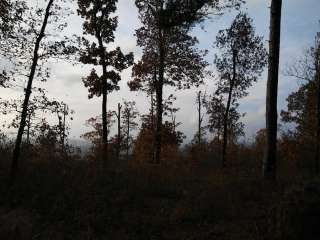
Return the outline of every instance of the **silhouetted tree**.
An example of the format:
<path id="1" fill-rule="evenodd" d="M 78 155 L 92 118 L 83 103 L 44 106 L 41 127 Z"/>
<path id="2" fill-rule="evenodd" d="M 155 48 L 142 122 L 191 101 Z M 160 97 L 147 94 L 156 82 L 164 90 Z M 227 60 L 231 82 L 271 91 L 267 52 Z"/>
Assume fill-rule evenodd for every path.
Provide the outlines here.
<path id="1" fill-rule="evenodd" d="M 219 32 L 216 38 L 216 46 L 220 49 L 221 53 L 215 56 L 215 63 L 219 76 L 217 95 L 226 94 L 227 96 L 227 100 L 223 123 L 224 127 L 223 132 L 223 138 L 222 161 L 223 166 L 226 166 L 226 158 L 228 138 L 228 129 L 230 107 L 236 103 L 238 99 L 247 95 L 247 90 L 257 79 L 261 74 L 266 63 L 266 58 L 267 54 L 263 44 L 262 37 L 255 35 L 255 30 L 252 24 L 252 20 L 244 13 L 239 13 L 228 29 L 219 31 Z"/>
<path id="2" fill-rule="evenodd" d="M 151 114 L 142 115 L 141 119 L 142 123 L 133 147 L 133 158 L 134 162 L 147 163 L 151 161 L 153 153 L 152 148 L 146 147 L 150 145 L 150 141 L 152 141 L 153 136 L 153 132 L 151 128 L 152 124 Z M 163 153 L 161 159 L 163 161 L 170 162 L 174 162 L 175 160 L 179 160 L 178 157 L 179 147 L 183 141 L 185 137 L 183 133 L 179 131 L 173 131 L 173 127 L 171 122 L 165 121 L 162 127 L 162 141 Z"/>
<path id="3" fill-rule="evenodd" d="M 103 137 L 102 116 L 100 115 L 101 116 L 93 117 L 91 118 L 86 121 L 85 126 L 94 129 L 81 135 L 81 139 L 82 138 L 92 143 L 92 148 L 91 148 L 94 159 L 95 160 L 100 160 L 98 156 L 102 150 L 103 155 L 105 155 L 104 142 Z M 112 111 L 108 111 L 107 116 L 107 122 L 108 136 L 111 128 L 115 122 L 114 118 L 114 114 Z M 105 165 L 104 160 L 106 159 L 103 159 L 102 165 Z"/>
<path id="4" fill-rule="evenodd" d="M 281 112 L 281 118 L 282 122 L 291 124 L 295 125 L 295 129 L 291 131 L 295 141 L 298 145 L 299 149 L 296 153 L 297 157 L 302 160 L 304 166 L 308 165 L 308 171 L 312 170 L 314 172 L 317 163 L 311 165 L 309 159 L 314 159 L 316 155 L 316 151 L 317 131 L 316 132 L 317 124 L 316 107 L 317 95 L 317 86 L 315 80 L 307 82 L 301 85 L 297 91 L 293 92 L 288 96 L 287 101 L 287 109 L 282 111 Z"/>
<path id="5" fill-rule="evenodd" d="M 316 42 L 316 46 L 311 48 L 305 53 L 303 57 L 286 69 L 286 75 L 296 78 L 302 82 L 298 90 L 290 94 L 287 99 L 287 111 L 281 111 L 281 120 L 286 123 L 293 123 L 297 126 L 294 132 L 296 139 L 299 143 L 301 150 L 306 150 L 301 152 L 306 152 L 310 153 L 310 147 L 314 149 L 314 157 L 313 172 L 314 170 L 317 174 L 319 170 L 319 131 L 318 133 L 319 125 L 319 89 L 320 84 L 319 79 L 319 58 L 320 46 L 317 40 Z"/>
<path id="6" fill-rule="evenodd" d="M 116 10 L 116 6 L 117 0 L 78 0 L 78 14 L 84 19 L 83 30 L 84 35 L 90 35 L 94 37 L 96 41 L 91 41 L 85 38 L 82 38 L 82 42 L 85 48 L 81 53 L 80 61 L 85 64 L 89 64 L 99 66 L 102 68 L 102 74 L 100 77 L 94 68 L 92 70 L 89 76 L 83 79 L 84 85 L 88 88 L 89 94 L 89 98 L 92 98 L 94 95 L 98 97 L 102 95 L 102 121 L 103 139 L 105 147 L 105 162 L 107 162 L 108 154 L 108 140 L 107 117 L 107 97 L 108 93 L 119 89 L 118 83 L 121 79 L 120 72 L 127 68 L 133 64 L 133 53 L 123 54 L 119 47 L 111 51 L 107 51 L 106 46 L 114 41 L 114 33 L 118 24 L 118 18 L 112 15 Z"/>
<path id="7" fill-rule="evenodd" d="M 66 116 L 71 120 L 73 120 L 74 111 L 69 109 L 69 107 L 64 102 L 60 102 L 54 99 L 50 99 L 46 96 L 46 92 L 43 88 L 38 88 L 29 102 L 27 111 L 26 128 L 23 133 L 26 135 L 26 140 L 27 144 L 30 144 L 30 139 L 38 136 L 41 131 L 44 120 L 50 116 L 56 117 L 56 124 L 50 124 L 45 121 L 52 131 L 55 131 L 57 136 L 59 137 L 59 141 L 61 146 L 61 150 L 64 151 L 65 143 L 67 139 L 69 127 L 66 121 Z M 21 119 L 21 111 L 22 99 L 13 99 L 11 100 L 1 100 L 0 103 L 2 107 L 2 114 L 6 115 L 9 114 L 15 114 L 13 121 L 9 123 L 8 128 L 19 128 L 19 124 Z M 38 117 L 42 115 L 42 118 Z"/>
<path id="8" fill-rule="evenodd" d="M 7 38 L 11 38 L 14 29 L 14 25 L 16 24 L 20 24 L 22 20 L 22 15 L 25 10 L 26 6 L 25 2 L 24 1 L 14 0 L 1 0 L 0 5 L 0 50 L 4 44 L 3 40 Z"/>
<path id="9" fill-rule="evenodd" d="M 121 110 L 122 106 L 119 102 L 117 106 L 118 107 L 116 112 L 115 110 L 114 113 L 116 115 L 117 121 L 117 133 L 116 154 L 117 161 L 119 161 L 120 157 L 121 145 L 122 139 L 121 128 L 122 130 L 121 123 Z"/>
<path id="10" fill-rule="evenodd" d="M 175 132 L 177 127 L 181 125 L 182 124 L 181 122 L 177 122 L 176 118 L 176 114 L 180 109 L 181 108 L 174 107 L 174 101 L 176 101 L 176 96 L 175 96 L 172 94 L 170 94 L 164 101 L 164 116 L 166 116 L 168 117 L 171 124 L 172 124 L 173 130 L 171 131 Z"/>
<path id="11" fill-rule="evenodd" d="M 204 115 L 202 112 L 203 105 L 205 104 L 205 94 L 201 95 L 201 91 L 200 90 L 197 94 L 196 102 L 197 106 L 198 116 L 198 130 L 197 134 L 198 140 L 198 144 L 200 147 L 202 140 L 202 139 L 205 133 L 204 131 L 204 127 L 202 126 Z"/>
<path id="12" fill-rule="evenodd" d="M 64 57 L 75 51 L 74 47 L 68 44 L 66 38 L 60 39 L 58 32 L 62 31 L 66 24 L 63 19 L 68 15 L 67 13 L 68 8 L 64 6 L 64 0 L 49 0 L 45 9 L 29 7 L 24 13 L 22 17 L 25 24 L 17 24 L 13 30 L 15 35 L 10 43 L 6 48 L 8 60 L 14 59 L 15 70 L 12 72 L 14 77 L 28 76 L 27 85 L 25 89 L 25 97 L 22 105 L 22 109 L 16 141 L 13 153 L 11 170 L 10 175 L 10 185 L 14 183 L 18 167 L 18 163 L 22 138 L 26 124 L 26 120 L 28 112 L 29 99 L 31 95 L 33 82 L 35 78 L 45 80 L 49 78 L 49 68 L 44 65 L 53 57 Z M 50 26 L 50 30 L 56 34 L 51 34 L 45 33 L 49 24 Z"/>
<path id="13" fill-rule="evenodd" d="M 180 89 L 189 88 L 193 85 L 197 86 L 203 82 L 204 69 L 207 65 L 203 58 L 206 52 L 202 52 L 195 48 L 198 39 L 189 35 L 191 28 L 190 20 L 193 24 L 193 21 L 186 16 L 178 21 L 174 19 L 173 15 L 182 11 L 182 5 L 174 5 L 174 1 L 151 0 L 153 1 L 140 0 L 135 2 L 139 12 L 139 18 L 143 26 L 136 31 L 137 41 L 138 45 L 143 48 L 143 55 L 141 60 L 134 66 L 133 71 L 134 80 L 131 86 L 139 87 L 148 85 L 148 89 L 154 90 L 156 94 L 156 105 L 157 111 L 155 141 L 155 162 L 160 163 L 161 141 L 161 132 L 163 112 L 163 86 L 169 85 Z M 180 0 L 180 4 L 184 3 Z"/>
<path id="14" fill-rule="evenodd" d="M 59 137 L 58 133 L 55 128 L 54 128 L 44 119 L 42 119 L 39 125 L 39 135 L 36 137 L 35 142 L 36 144 L 37 154 L 40 155 L 40 159 L 43 158 L 51 160 L 51 159 L 55 159 L 59 152 Z"/>
<path id="15" fill-rule="evenodd" d="M 223 102 L 223 98 L 222 96 L 218 96 L 212 95 L 214 96 L 209 96 L 206 100 L 206 105 L 205 103 L 206 111 L 206 112 L 208 116 L 208 122 L 207 127 L 209 131 L 209 132 L 213 134 L 213 138 L 216 138 L 219 143 L 223 132 L 223 123 L 225 111 L 225 106 Z"/>
<path id="16" fill-rule="evenodd" d="M 208 118 L 208 123 L 206 127 L 208 128 L 209 132 L 213 134 L 212 144 L 218 144 L 218 150 L 223 149 L 220 147 L 221 143 L 221 137 L 223 137 L 224 124 L 224 120 L 226 109 L 225 101 L 222 96 L 213 95 L 208 98 L 205 105 L 206 107 Z M 240 114 L 237 109 L 239 105 L 238 103 L 234 103 L 229 110 L 229 116 L 227 130 L 228 128 L 228 142 L 235 144 L 240 136 L 244 136 L 244 124 L 239 119 L 246 114 Z"/>
<path id="17" fill-rule="evenodd" d="M 315 55 L 315 68 L 316 72 L 315 76 L 315 80 L 317 83 L 317 136 L 316 151 L 316 155 L 315 159 L 316 163 L 316 173 L 319 174 L 320 170 L 320 145 L 320 33 L 318 33 L 316 38 Z"/>
<path id="18" fill-rule="evenodd" d="M 269 55 L 268 78 L 267 83 L 266 106 L 266 136 L 267 138 L 265 154 L 263 162 L 263 173 L 264 177 L 274 179 L 276 176 L 277 142 L 277 108 L 278 86 L 279 64 L 280 44 L 281 22 L 281 18 L 282 0 L 271 0 L 270 17 L 270 28 L 269 51 Z"/>
<path id="19" fill-rule="evenodd" d="M 138 125 L 138 122 L 137 124 L 136 119 L 139 115 L 139 113 L 136 107 L 136 102 L 132 101 L 124 101 L 124 106 L 122 112 L 122 122 L 123 126 L 124 136 L 126 139 L 126 159 L 128 162 L 129 158 L 129 152 L 132 142 L 132 136 L 131 134 L 133 130 L 137 129 Z"/>

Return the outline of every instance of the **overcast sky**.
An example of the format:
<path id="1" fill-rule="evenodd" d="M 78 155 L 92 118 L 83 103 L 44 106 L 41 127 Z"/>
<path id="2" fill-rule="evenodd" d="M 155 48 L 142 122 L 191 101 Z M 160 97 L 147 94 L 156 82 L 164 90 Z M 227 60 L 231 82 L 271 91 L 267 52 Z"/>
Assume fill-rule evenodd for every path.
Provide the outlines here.
<path id="1" fill-rule="evenodd" d="M 101 114 L 101 98 L 95 98 L 88 100 L 88 93 L 82 82 L 82 77 L 88 75 L 90 67 L 73 66 L 67 63 L 61 62 L 52 65 L 52 75 L 46 84 L 48 95 L 64 101 L 75 111 L 74 119 L 71 123 L 71 131 L 70 138 L 79 139 L 80 135 L 89 130 L 84 124 L 88 118 Z M 315 42 L 315 33 L 320 30 L 320 0 L 283 0 L 283 11 L 281 53 L 281 72 Z M 249 96 L 240 101 L 240 112 L 246 112 L 246 116 L 242 120 L 246 126 L 246 138 L 250 139 L 257 130 L 264 127 L 266 75 L 265 73 L 250 90 Z M 135 55 L 137 61 L 141 55 L 141 50 L 137 47 L 134 32 L 139 26 L 139 21 L 137 17 L 137 10 L 134 4 L 134 0 L 119 0 L 117 14 L 120 17 L 114 46 L 120 46 L 125 53 L 132 51 Z M 179 128 L 187 135 L 186 143 L 190 140 L 196 131 L 197 120 L 195 100 L 197 88 L 176 92 L 177 100 L 174 105 L 180 108 L 176 118 L 183 123 Z M 199 38 L 199 48 L 208 49 L 210 53 L 207 58 L 208 62 L 212 65 L 214 51 L 212 47 L 218 30 L 228 27 L 236 12 L 227 12 L 224 16 L 206 21 L 203 30 L 199 27 L 193 30 L 193 34 Z M 115 109 L 117 104 L 123 99 L 136 101 L 140 113 L 146 113 L 149 106 L 148 100 L 145 94 L 140 92 L 130 92 L 127 83 L 131 77 L 131 68 L 123 72 L 120 86 L 121 90 L 113 93 L 109 96 L 108 109 Z M 247 4 L 241 9 L 248 12 L 253 19 L 257 34 L 264 36 L 266 47 L 268 38 L 269 22 L 269 0 L 247 0 Z M 286 77 L 281 74 L 279 81 L 279 111 L 284 108 L 286 104 L 285 100 L 289 93 L 298 88 L 298 82 L 294 79 Z M 75 15 L 68 19 L 69 25 L 67 31 L 71 33 L 82 34 L 82 19 Z M 207 79 L 206 84 L 200 88 L 211 94 L 214 90 L 214 83 L 212 79 Z M 5 98 L 16 96 L 12 91 L 1 89 L 1 96 Z M 173 90 L 165 87 L 165 96 L 169 95 Z"/>

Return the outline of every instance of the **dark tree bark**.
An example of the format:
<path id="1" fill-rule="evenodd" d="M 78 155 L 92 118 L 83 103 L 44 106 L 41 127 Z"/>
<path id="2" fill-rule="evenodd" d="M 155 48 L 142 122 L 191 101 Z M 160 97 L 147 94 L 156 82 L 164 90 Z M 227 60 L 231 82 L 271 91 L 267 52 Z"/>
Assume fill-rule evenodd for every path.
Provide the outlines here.
<path id="1" fill-rule="evenodd" d="M 151 116 L 151 122 L 152 138 L 153 142 L 152 143 L 152 158 L 151 162 L 154 163 L 155 161 L 155 152 L 156 146 L 155 137 L 156 139 L 155 132 L 155 121 L 154 114 L 155 116 L 154 111 L 154 99 L 153 92 L 151 92 L 151 110 L 150 108 L 151 114 L 150 112 Z M 156 76 L 155 77 L 156 79 Z"/>
<path id="2" fill-rule="evenodd" d="M 226 166 L 227 156 L 227 149 L 230 132 L 232 132 L 233 139 L 235 139 L 243 133 L 243 124 L 238 121 L 241 116 L 236 109 L 239 105 L 237 101 L 242 98 L 248 95 L 248 89 L 256 82 L 263 71 L 263 69 L 267 62 L 267 53 L 263 43 L 263 37 L 256 35 L 252 19 L 245 13 L 239 13 L 231 24 L 230 28 L 218 32 L 216 46 L 221 50 L 220 54 L 215 56 L 214 62 L 217 68 L 220 78 L 217 84 L 216 94 L 223 100 L 226 98 L 226 105 L 222 104 L 218 104 L 222 107 L 222 154 L 221 163 L 224 168 Z"/>
<path id="3" fill-rule="evenodd" d="M 104 148 L 103 155 L 104 156 L 103 163 L 105 167 L 108 162 L 108 134 L 107 113 L 107 76 L 106 78 L 107 72 L 107 68 L 105 55 L 105 51 L 102 38 L 100 34 L 100 30 L 97 31 L 97 37 L 99 44 L 100 55 L 101 59 L 102 73 L 102 119 L 103 139 L 103 144 Z"/>
<path id="4" fill-rule="evenodd" d="M 225 167 L 226 167 L 227 148 L 228 140 L 228 129 L 229 113 L 231 105 L 232 100 L 232 96 L 233 88 L 235 83 L 236 77 L 236 60 L 237 54 L 235 49 L 233 52 L 232 60 L 233 59 L 233 74 L 231 79 L 230 80 L 230 86 L 229 90 L 228 97 L 225 114 L 224 117 L 223 137 L 222 156 L 222 166 Z"/>
<path id="5" fill-rule="evenodd" d="M 126 159 L 128 163 L 129 157 L 129 151 L 130 145 L 129 147 L 130 132 L 130 117 L 128 114 L 127 119 L 127 132 L 126 147 Z"/>
<path id="6" fill-rule="evenodd" d="M 117 160 L 118 162 L 120 158 L 120 154 L 121 140 L 121 109 L 122 107 L 119 102 L 118 105 L 118 113 L 116 114 L 118 123 L 118 127 L 117 140 Z"/>
<path id="7" fill-rule="evenodd" d="M 165 61 L 165 54 L 164 45 L 163 30 L 161 30 L 159 34 L 159 75 L 158 80 L 156 84 L 156 89 L 157 111 L 157 120 L 155 138 L 155 162 L 156 164 L 160 164 L 161 156 L 161 146 L 162 128 L 163 106 L 163 93 L 164 75 L 165 65 L 164 67 Z"/>
<path id="8" fill-rule="evenodd" d="M 49 0 L 45 12 L 44 18 L 40 32 L 36 40 L 33 55 L 32 63 L 28 80 L 27 88 L 25 90 L 25 98 L 23 103 L 20 123 L 18 131 L 14 149 L 13 154 L 10 175 L 10 179 L 9 186 L 12 186 L 16 180 L 18 168 L 18 164 L 22 139 L 23 134 L 26 123 L 27 114 L 29 101 L 32 90 L 32 85 L 36 70 L 38 62 L 39 56 L 39 52 L 40 44 L 44 36 L 50 14 L 50 10 L 53 4 L 54 0 Z"/>
<path id="9" fill-rule="evenodd" d="M 276 175 L 277 144 L 277 106 L 278 84 L 279 65 L 280 45 L 281 23 L 281 18 L 282 0 L 272 0 L 271 5 L 270 29 L 269 52 L 269 59 L 268 78 L 267 85 L 266 108 L 266 129 L 267 141 L 264 159 L 263 169 L 263 173 L 264 177 L 268 178 L 275 179 Z"/>
<path id="10" fill-rule="evenodd" d="M 66 104 L 64 104 L 63 117 L 63 127 L 62 132 L 63 130 L 62 135 L 62 150 L 64 154 L 65 152 L 65 146 L 66 130 L 66 113 L 67 115 L 66 111 L 67 109 Z"/>
<path id="11" fill-rule="evenodd" d="M 320 154 L 319 150 L 320 152 L 320 35 L 318 38 L 318 35 L 316 39 L 315 54 L 315 65 L 316 73 L 315 77 L 317 86 L 317 122 L 316 143 L 316 147 L 315 166 L 315 170 L 317 175 L 318 175 L 320 171 L 319 167 L 320 163 L 319 162 Z"/>
<path id="12" fill-rule="evenodd" d="M 197 135 L 198 139 L 198 143 L 199 147 L 201 145 L 202 129 L 203 116 L 202 115 L 202 105 L 203 101 L 201 97 L 201 91 L 199 91 L 198 94 L 197 98 L 198 110 L 197 108 L 198 112 L 198 137 Z M 175 122 L 173 122 L 174 127 L 175 126 Z"/>
<path id="13" fill-rule="evenodd" d="M 180 1 L 176 2 L 172 1 L 146 0 L 137 0 L 135 1 L 139 14 L 139 18 L 144 26 L 137 29 L 136 33 L 138 45 L 143 48 L 143 58 L 133 67 L 133 74 L 134 78 L 129 85 L 132 90 L 150 91 L 150 83 L 156 94 L 156 121 L 154 143 L 154 147 L 152 155 L 153 162 L 159 164 L 161 160 L 161 144 L 163 109 L 163 89 L 164 85 L 169 85 L 178 89 L 186 89 L 193 85 L 197 86 L 203 82 L 203 78 L 205 74 L 204 68 L 208 65 L 203 57 L 207 53 L 196 50 L 192 47 L 197 44 L 197 40 L 189 35 L 194 24 L 200 21 L 200 17 L 194 18 L 203 5 L 194 3 L 189 1 Z M 155 68 L 157 71 L 156 78 L 156 82 L 153 83 L 153 77 Z"/>
<path id="14" fill-rule="evenodd" d="M 65 143 L 66 125 L 66 120 L 67 108 L 66 104 L 63 104 L 63 113 L 62 111 L 63 117 L 61 117 L 57 112 L 59 123 L 59 130 L 60 142 L 61 148 L 63 155 L 65 152 Z"/>
<path id="15" fill-rule="evenodd" d="M 28 118 L 27 133 L 27 145 L 31 144 L 30 143 L 30 133 L 31 119 L 31 113 L 28 114 Z"/>
<path id="16" fill-rule="evenodd" d="M 199 91 L 198 94 L 198 143 L 199 147 L 201 143 L 201 124 L 202 120 L 201 115 L 201 91 Z"/>
<path id="17" fill-rule="evenodd" d="M 120 73 L 133 64 L 133 54 L 131 53 L 124 55 L 121 50 L 118 46 L 115 50 L 109 51 L 108 52 L 106 46 L 114 41 L 114 33 L 117 27 L 118 23 L 117 17 L 112 15 L 115 13 L 117 0 L 102 0 L 96 1 L 78 0 L 78 14 L 84 19 L 83 28 L 83 34 L 95 37 L 97 42 L 83 38 L 82 44 L 85 48 L 80 51 L 80 62 L 97 66 L 101 66 L 103 75 L 99 76 L 93 68 L 91 74 L 82 81 L 89 90 L 89 98 L 95 96 L 100 97 L 102 94 L 102 133 L 103 155 L 103 166 L 106 167 L 108 162 L 108 157 L 109 147 L 108 136 L 109 132 L 108 127 L 108 109 L 107 111 L 108 94 L 119 89 L 118 83 L 121 79 Z"/>
<path id="18" fill-rule="evenodd" d="M 126 147 L 126 156 L 127 162 L 129 159 L 130 141 L 132 138 L 130 134 L 131 130 L 135 130 L 138 125 L 135 120 L 138 116 L 138 112 L 135 106 L 136 102 L 132 101 L 124 101 L 122 113 L 123 122 L 122 123 L 123 133 L 124 135 L 122 136 L 126 136 L 126 139 L 124 139 Z"/>

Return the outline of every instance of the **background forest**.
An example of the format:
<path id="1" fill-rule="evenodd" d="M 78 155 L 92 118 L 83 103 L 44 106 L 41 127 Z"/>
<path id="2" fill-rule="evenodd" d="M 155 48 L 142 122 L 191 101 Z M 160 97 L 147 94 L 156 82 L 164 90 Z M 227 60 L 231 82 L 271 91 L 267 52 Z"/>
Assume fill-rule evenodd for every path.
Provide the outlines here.
<path id="1" fill-rule="evenodd" d="M 271 0 L 267 25 L 270 36 L 263 36 L 247 10 L 252 0 L 134 0 L 139 25 L 134 30 L 136 45 L 132 51 L 118 46 L 117 30 L 120 21 L 117 0 L 0 0 L 0 11 L 0 239 L 257 239 L 319 239 L 320 199 L 320 33 L 316 31 L 308 49 L 300 49 L 302 54 L 282 67 L 280 59 L 282 32 L 290 31 L 280 20 L 287 10 L 281 0 Z M 81 73 L 77 79 L 87 91 L 87 97 L 76 101 L 84 104 L 92 100 L 99 110 L 82 123 L 85 127 L 72 126 L 77 116 L 93 112 L 79 113 L 73 110 L 73 101 L 63 95 L 78 97 L 77 89 L 57 95 L 51 81 L 62 75 L 65 80 L 71 71 Z M 254 88 L 265 77 L 265 125 L 250 138 L 245 122 L 244 99 L 247 105 Z M 230 19 L 229 24 L 220 28 L 212 39 L 203 39 L 203 33 L 209 31 L 207 23 L 214 24 L 225 16 Z M 284 108 L 280 110 L 278 96 L 289 90 L 281 88 L 284 77 L 299 87 L 288 94 Z M 189 100 L 180 106 L 179 99 L 185 91 Z M 79 132 L 83 146 L 79 146 L 72 135 Z M 202 40 L 211 42 L 211 49 L 202 48 Z M 192 118 L 192 129 L 184 127 L 184 123 Z M 187 117 L 181 118 L 181 111 Z"/>

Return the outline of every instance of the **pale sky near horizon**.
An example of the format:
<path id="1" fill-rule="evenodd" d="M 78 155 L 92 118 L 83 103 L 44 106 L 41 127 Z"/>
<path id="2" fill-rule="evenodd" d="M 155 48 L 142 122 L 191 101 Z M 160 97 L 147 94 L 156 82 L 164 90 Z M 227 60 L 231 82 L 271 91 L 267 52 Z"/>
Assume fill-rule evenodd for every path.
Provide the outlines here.
<path id="1" fill-rule="evenodd" d="M 320 0 L 283 0 L 283 7 L 281 45 L 278 110 L 284 109 L 286 105 L 285 100 L 289 93 L 298 88 L 296 79 L 286 77 L 282 74 L 286 66 L 302 55 L 304 51 L 314 44 L 316 32 L 320 30 Z M 101 114 L 101 98 L 88 99 L 88 93 L 82 82 L 82 77 L 88 75 L 90 67 L 73 66 L 64 62 L 58 62 L 52 66 L 52 75 L 46 84 L 48 95 L 64 101 L 75 111 L 74 119 L 71 123 L 71 131 L 70 138 L 78 139 L 82 133 L 91 130 L 84 126 L 86 119 Z M 249 95 L 240 101 L 240 112 L 246 112 L 246 116 L 241 120 L 245 123 L 246 138 L 250 139 L 256 131 L 265 126 L 265 102 L 266 72 L 249 91 Z M 125 53 L 133 51 L 137 62 L 141 54 L 141 50 L 137 47 L 134 32 L 140 25 L 137 15 L 137 10 L 134 4 L 134 0 L 119 0 L 117 14 L 120 17 L 114 46 L 120 46 Z M 177 114 L 177 119 L 183 124 L 178 128 L 188 136 L 185 142 L 190 141 L 197 129 L 197 120 L 195 100 L 197 88 L 188 90 L 176 92 L 177 98 L 175 105 L 181 109 Z M 199 38 L 199 49 L 209 49 L 207 60 L 212 66 L 214 51 L 212 47 L 218 30 L 228 27 L 237 12 L 233 10 L 218 18 L 213 18 L 205 22 L 203 31 L 199 26 L 192 33 Z M 120 84 L 121 90 L 110 94 L 108 105 L 108 109 L 115 109 L 118 102 L 123 99 L 136 101 L 140 113 L 146 113 L 150 103 L 143 92 L 130 92 L 127 83 L 131 77 L 131 68 L 123 72 Z M 242 10 L 247 12 L 253 19 L 257 34 L 264 36 L 266 47 L 268 38 L 269 24 L 269 0 L 247 0 L 247 4 L 243 6 Z M 69 33 L 82 34 L 82 19 L 75 15 L 68 18 L 68 29 Z M 214 92 L 214 83 L 212 79 L 207 79 L 205 85 L 199 88 L 210 94 Z M 2 98 L 9 98 L 18 94 L 6 89 L 0 89 Z M 165 87 L 165 96 L 169 95 L 173 90 Z"/>

